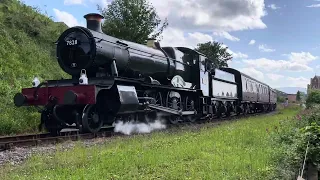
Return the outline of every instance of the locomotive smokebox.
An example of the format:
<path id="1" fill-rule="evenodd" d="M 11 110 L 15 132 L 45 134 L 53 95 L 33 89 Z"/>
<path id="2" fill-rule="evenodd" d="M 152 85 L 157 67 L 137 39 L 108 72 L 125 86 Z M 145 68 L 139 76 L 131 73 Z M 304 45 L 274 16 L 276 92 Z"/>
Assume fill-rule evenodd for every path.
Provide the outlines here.
<path id="1" fill-rule="evenodd" d="M 96 13 L 90 13 L 88 14 L 87 14 L 83 17 L 86 19 L 87 23 L 87 27 L 88 29 L 102 33 L 103 33 L 101 28 L 102 26 L 101 21 L 105 18 L 101 15 Z"/>

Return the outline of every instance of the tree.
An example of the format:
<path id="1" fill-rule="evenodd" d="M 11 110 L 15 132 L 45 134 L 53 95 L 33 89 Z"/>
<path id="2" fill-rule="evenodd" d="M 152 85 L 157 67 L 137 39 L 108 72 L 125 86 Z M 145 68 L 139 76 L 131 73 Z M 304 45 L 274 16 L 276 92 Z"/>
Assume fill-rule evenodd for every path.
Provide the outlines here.
<path id="1" fill-rule="evenodd" d="M 147 0 L 114 0 L 107 8 L 103 9 L 98 4 L 98 9 L 105 18 L 102 29 L 106 34 L 122 39 L 142 44 L 144 44 L 148 38 L 158 39 L 159 40 L 162 38 L 161 35 L 163 31 L 168 25 L 167 18 L 161 26 L 161 21 L 158 16 L 154 7 L 149 4 Z"/>
<path id="2" fill-rule="evenodd" d="M 215 68 L 226 67 L 228 67 L 227 61 L 232 59 L 232 55 L 231 54 L 227 52 L 228 48 L 229 47 L 224 47 L 222 43 L 216 42 L 212 42 L 208 41 L 210 42 L 199 44 L 198 44 L 196 49 L 195 50 L 200 52 L 207 56 L 208 59 Z"/>
<path id="3" fill-rule="evenodd" d="M 316 104 L 319 105 L 320 103 L 320 91 L 318 90 L 312 90 L 308 95 L 307 99 L 306 100 L 306 104 L 307 108 L 309 108 Z"/>
<path id="4" fill-rule="evenodd" d="M 301 94 L 299 90 L 296 95 L 296 101 L 301 101 Z"/>
<path id="5" fill-rule="evenodd" d="M 281 103 L 285 102 L 285 98 L 282 96 L 277 96 L 277 102 Z"/>

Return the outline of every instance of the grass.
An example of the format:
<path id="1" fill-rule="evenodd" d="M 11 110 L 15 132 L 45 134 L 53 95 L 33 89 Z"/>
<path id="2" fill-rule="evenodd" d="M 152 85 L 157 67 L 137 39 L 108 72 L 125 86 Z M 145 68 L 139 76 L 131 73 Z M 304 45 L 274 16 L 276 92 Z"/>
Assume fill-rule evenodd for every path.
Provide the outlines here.
<path id="1" fill-rule="evenodd" d="M 279 124 L 280 120 L 294 116 L 298 111 L 298 107 L 290 107 L 292 108 L 283 109 L 278 113 L 274 115 L 268 115 L 248 118 L 233 122 L 227 122 L 215 127 L 206 126 L 196 130 L 189 129 L 175 132 L 157 132 L 146 135 L 138 135 L 125 138 L 117 138 L 106 141 L 104 145 L 99 145 L 86 148 L 79 141 L 74 148 L 66 151 L 62 149 L 52 155 L 37 155 L 28 160 L 22 165 L 15 167 L 8 165 L 3 168 L 0 172 L 4 179 L 267 179 L 273 172 L 273 165 L 272 158 L 277 152 L 277 146 L 271 146 L 269 135 L 270 131 L 274 131 Z"/>

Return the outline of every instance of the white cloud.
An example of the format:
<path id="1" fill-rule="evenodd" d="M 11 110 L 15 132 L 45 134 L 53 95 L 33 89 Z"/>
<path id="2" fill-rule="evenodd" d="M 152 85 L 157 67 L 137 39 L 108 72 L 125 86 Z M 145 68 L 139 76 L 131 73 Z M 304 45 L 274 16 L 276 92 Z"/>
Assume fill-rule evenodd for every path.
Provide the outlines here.
<path id="1" fill-rule="evenodd" d="M 233 58 L 244 59 L 248 58 L 248 55 L 246 54 L 240 53 L 242 52 L 236 52 L 238 53 L 233 53 Z"/>
<path id="2" fill-rule="evenodd" d="M 54 8 L 53 10 L 55 14 L 57 21 L 64 22 L 67 26 L 71 27 L 76 26 L 84 26 L 83 23 L 79 23 L 78 21 L 73 15 L 66 12 L 62 11 L 59 10 Z"/>
<path id="3" fill-rule="evenodd" d="M 278 7 L 274 4 L 269 4 L 271 5 L 267 6 L 273 10 L 280 9 L 280 7 Z"/>
<path id="4" fill-rule="evenodd" d="M 84 0 L 64 0 L 64 5 L 83 5 L 84 4 Z"/>
<path id="5" fill-rule="evenodd" d="M 187 33 L 187 35 L 185 36 L 183 31 L 175 28 L 174 28 L 169 27 L 165 29 L 163 33 L 163 40 L 160 41 L 162 47 L 163 46 L 183 46 L 191 48 L 196 48 L 198 43 L 204 43 L 209 41 L 213 41 L 213 40 L 212 36 L 198 32 L 191 33 Z"/>
<path id="6" fill-rule="evenodd" d="M 272 49 L 268 47 L 265 45 L 259 45 L 259 50 L 263 52 L 274 52 L 275 50 L 276 49 Z"/>
<path id="7" fill-rule="evenodd" d="M 277 81 L 283 78 L 284 78 L 284 76 L 279 74 L 269 73 L 267 74 L 266 74 L 268 78 L 274 81 Z"/>
<path id="8" fill-rule="evenodd" d="M 273 60 L 265 58 L 258 58 L 260 59 L 255 59 L 243 60 L 243 62 L 253 67 L 263 69 L 267 71 L 274 71 L 272 72 L 279 71 L 298 71 L 296 72 L 305 71 L 312 71 L 312 68 L 311 68 L 305 64 L 300 64 L 297 62 L 296 62 L 289 60 Z"/>
<path id="9" fill-rule="evenodd" d="M 252 77 L 258 80 L 263 82 L 264 80 L 264 74 L 260 71 L 259 71 L 252 67 L 247 67 L 249 68 L 242 68 L 238 69 L 239 71 L 245 73 L 243 74 L 247 74 L 247 75 Z"/>
<path id="10" fill-rule="evenodd" d="M 320 4 L 313 4 L 305 7 L 314 8 L 319 8 L 320 6 Z"/>
<path id="11" fill-rule="evenodd" d="M 249 43 L 249 45 L 254 45 L 256 41 L 255 40 L 251 40 Z"/>
<path id="12" fill-rule="evenodd" d="M 240 52 L 239 51 L 236 53 L 231 50 L 228 48 L 227 51 L 229 53 L 232 55 L 233 59 L 244 59 L 248 58 L 248 55 Z"/>
<path id="13" fill-rule="evenodd" d="M 262 17 L 266 16 L 264 0 L 214 0 L 216 1 L 208 0 L 169 0 L 149 0 L 157 10 L 159 16 L 163 19 L 168 18 L 170 26 L 176 28 L 183 29 L 187 31 L 199 31 L 200 29 L 206 31 L 233 31 L 255 29 L 263 29 L 267 27 L 265 23 L 262 21 Z"/>
<path id="14" fill-rule="evenodd" d="M 307 78 L 300 76 L 301 77 L 296 77 L 284 76 L 280 75 L 279 79 L 276 74 L 275 78 L 276 76 L 275 80 L 272 80 L 268 75 L 267 73 L 268 79 L 271 79 L 271 80 L 266 80 L 266 83 L 272 87 L 274 88 L 285 87 L 297 87 L 306 88 L 309 81 Z M 284 81 L 285 83 L 285 84 L 283 83 Z"/>
<path id="15" fill-rule="evenodd" d="M 293 62 L 295 62 L 301 64 L 306 64 L 310 63 L 310 62 L 315 60 L 319 58 L 317 56 L 313 56 L 311 53 L 307 52 L 303 52 L 299 53 L 291 52 L 292 53 L 287 56 L 289 56 L 289 60 Z"/>
<path id="16" fill-rule="evenodd" d="M 285 79 L 289 81 L 288 83 L 288 87 L 299 87 L 306 88 L 308 83 L 309 83 L 310 79 L 308 79 L 304 77 L 301 76 L 296 78 L 294 77 L 288 77 Z"/>
<path id="17" fill-rule="evenodd" d="M 233 36 L 227 32 L 225 31 L 215 31 L 217 32 L 213 32 L 214 37 L 215 36 L 219 36 L 222 37 L 231 41 L 240 41 L 240 39 L 234 36 Z"/>

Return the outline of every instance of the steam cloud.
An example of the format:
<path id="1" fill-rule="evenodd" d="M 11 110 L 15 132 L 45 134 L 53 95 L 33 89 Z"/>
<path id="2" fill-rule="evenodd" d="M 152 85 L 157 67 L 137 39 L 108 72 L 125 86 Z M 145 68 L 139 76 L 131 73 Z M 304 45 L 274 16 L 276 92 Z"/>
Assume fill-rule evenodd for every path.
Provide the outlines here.
<path id="1" fill-rule="evenodd" d="M 165 129 L 166 127 L 166 125 L 160 120 L 155 120 L 154 122 L 150 122 L 144 123 L 131 121 L 129 122 L 118 121 L 118 122 L 114 124 L 114 131 L 117 132 L 119 132 L 128 135 L 135 133 L 149 133 L 155 130 Z"/>

